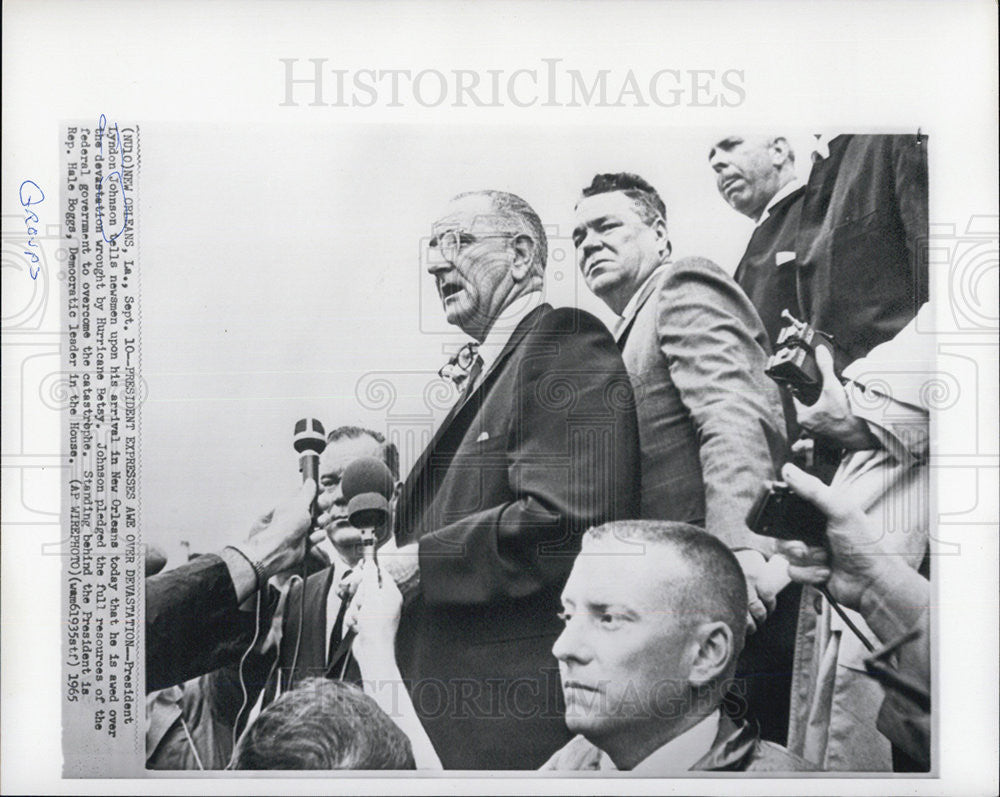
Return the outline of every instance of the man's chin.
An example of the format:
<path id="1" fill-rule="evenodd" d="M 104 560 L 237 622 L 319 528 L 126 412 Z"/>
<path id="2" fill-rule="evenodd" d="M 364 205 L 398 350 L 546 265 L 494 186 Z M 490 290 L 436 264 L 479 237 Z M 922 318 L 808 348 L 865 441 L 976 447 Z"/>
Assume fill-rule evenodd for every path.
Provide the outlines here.
<path id="1" fill-rule="evenodd" d="M 341 559 L 345 561 L 351 567 L 355 566 L 363 557 L 363 547 L 360 535 L 355 533 L 350 535 L 334 534 L 330 536 L 330 540 Z"/>

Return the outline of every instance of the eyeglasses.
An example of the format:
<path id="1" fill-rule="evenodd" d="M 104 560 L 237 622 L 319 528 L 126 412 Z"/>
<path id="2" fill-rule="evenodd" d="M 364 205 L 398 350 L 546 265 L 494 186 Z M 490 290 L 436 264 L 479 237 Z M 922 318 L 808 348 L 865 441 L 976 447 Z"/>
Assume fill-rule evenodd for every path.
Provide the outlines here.
<path id="1" fill-rule="evenodd" d="M 462 230 L 450 230 L 439 235 L 434 235 L 428 243 L 431 248 L 437 248 L 444 259 L 453 262 L 464 247 L 482 240 L 494 238 L 511 238 L 521 233 L 511 232 L 483 234 L 474 235 Z"/>
<path id="2" fill-rule="evenodd" d="M 464 345 L 457 353 L 451 356 L 446 364 L 439 369 L 438 373 L 439 377 L 449 379 L 457 386 L 467 378 L 478 355 L 479 343 L 469 342 Z"/>

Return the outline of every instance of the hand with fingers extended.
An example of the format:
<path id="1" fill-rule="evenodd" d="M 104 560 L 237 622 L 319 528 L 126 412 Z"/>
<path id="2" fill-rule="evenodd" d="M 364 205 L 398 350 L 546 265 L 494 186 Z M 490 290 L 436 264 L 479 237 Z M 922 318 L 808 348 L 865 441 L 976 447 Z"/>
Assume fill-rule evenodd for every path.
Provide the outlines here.
<path id="1" fill-rule="evenodd" d="M 236 545 L 228 546 L 220 554 L 229 568 L 239 601 L 243 601 L 256 590 L 264 586 L 269 578 L 292 568 L 301 562 L 305 552 L 305 541 L 311 525 L 310 506 L 316 491 L 316 483 L 312 480 L 307 480 L 293 497 L 258 518 L 251 527 L 246 540 Z"/>
<path id="2" fill-rule="evenodd" d="M 795 581 L 816 586 L 825 584 L 834 598 L 848 608 L 859 610 L 870 591 L 880 583 L 884 583 L 897 568 L 910 569 L 900 556 L 894 556 L 882 545 L 878 531 L 848 494 L 827 485 L 789 463 L 783 467 L 783 477 L 794 492 L 814 504 L 827 516 L 827 547 L 808 546 L 802 541 L 782 541 L 778 549 L 789 561 L 788 575 Z"/>

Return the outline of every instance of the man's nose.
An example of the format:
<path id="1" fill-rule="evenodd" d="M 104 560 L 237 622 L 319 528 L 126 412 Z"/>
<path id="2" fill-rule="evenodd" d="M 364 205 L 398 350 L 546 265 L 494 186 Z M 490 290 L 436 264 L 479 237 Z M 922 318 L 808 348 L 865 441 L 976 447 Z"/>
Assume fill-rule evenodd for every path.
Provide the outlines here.
<path id="1" fill-rule="evenodd" d="M 453 268 L 453 264 L 447 260 L 441 250 L 436 248 L 431 248 L 428 253 L 426 269 L 429 274 L 436 276 Z"/>
<path id="2" fill-rule="evenodd" d="M 579 244 L 577 248 L 578 258 L 578 263 L 582 267 L 588 258 L 597 251 L 604 247 L 604 240 L 602 235 L 598 232 L 594 230 L 588 229 L 583 239 Z"/>
<path id="3" fill-rule="evenodd" d="M 710 160 L 710 166 L 716 174 L 720 174 L 725 169 L 730 166 L 730 163 L 724 154 L 716 153 Z"/>
<path id="4" fill-rule="evenodd" d="M 562 632 L 553 645 L 553 655 L 561 662 L 572 662 L 582 664 L 589 662 L 593 655 L 581 632 L 581 623 L 572 618 L 566 622 Z"/>

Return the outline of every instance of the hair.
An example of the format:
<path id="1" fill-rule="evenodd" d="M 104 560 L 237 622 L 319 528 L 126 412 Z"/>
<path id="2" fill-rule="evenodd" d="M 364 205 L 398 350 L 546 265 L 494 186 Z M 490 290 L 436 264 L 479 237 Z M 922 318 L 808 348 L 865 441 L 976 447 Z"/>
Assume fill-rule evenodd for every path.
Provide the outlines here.
<path id="1" fill-rule="evenodd" d="M 493 211 L 508 221 L 513 221 L 519 233 L 526 234 L 536 242 L 533 264 L 539 275 L 543 273 L 547 263 L 548 246 L 546 233 L 540 218 L 533 208 L 521 197 L 512 193 L 488 189 L 461 193 L 454 197 L 455 200 L 470 196 L 484 196 L 490 200 Z"/>
<path id="2" fill-rule="evenodd" d="M 235 749 L 231 768 L 243 770 L 371 770 L 416 769 L 410 739 L 371 698 L 354 685 L 324 678 L 310 678 L 269 705 L 248 728 Z"/>
<path id="3" fill-rule="evenodd" d="M 664 202 L 654 187 L 641 177 L 635 174 L 622 172 L 595 175 L 590 185 L 582 190 L 583 198 L 605 193 L 622 192 L 631 199 L 644 223 L 651 227 L 659 218 L 666 222 L 667 216 Z"/>
<path id="4" fill-rule="evenodd" d="M 746 141 L 743 136 L 731 135 L 717 142 L 710 150 L 708 155 L 709 161 L 713 158 L 717 149 L 728 152 Z M 795 157 L 794 152 L 789 143 L 788 150 L 788 162 L 794 165 Z M 775 141 L 779 140 L 784 140 L 788 144 L 787 140 L 782 136 L 772 136 L 767 139 L 769 145 Z"/>
<path id="5" fill-rule="evenodd" d="M 398 450 L 395 444 L 391 442 L 386 442 L 385 436 L 376 431 L 358 426 L 350 425 L 343 425 L 332 430 L 327 436 L 327 444 L 344 439 L 357 439 L 366 435 L 380 445 L 380 450 L 382 458 L 388 468 L 394 480 L 398 480 L 400 471 L 400 459 Z"/>
<path id="6" fill-rule="evenodd" d="M 748 607 L 747 584 L 741 567 L 730 549 L 717 538 L 700 528 L 682 522 L 649 520 L 625 520 L 609 522 L 587 531 L 585 537 L 597 541 L 608 537 L 627 542 L 647 543 L 666 547 L 682 561 L 688 576 L 681 582 L 674 580 L 671 584 L 680 605 L 693 616 L 700 614 L 708 620 L 725 622 L 732 632 L 734 648 L 728 674 L 732 674 L 745 640 Z"/>

